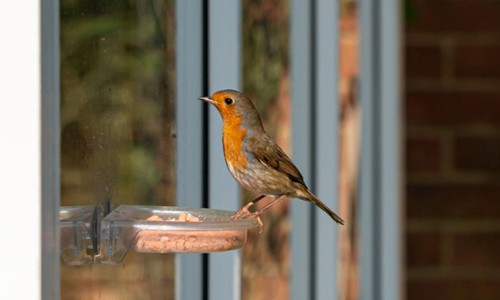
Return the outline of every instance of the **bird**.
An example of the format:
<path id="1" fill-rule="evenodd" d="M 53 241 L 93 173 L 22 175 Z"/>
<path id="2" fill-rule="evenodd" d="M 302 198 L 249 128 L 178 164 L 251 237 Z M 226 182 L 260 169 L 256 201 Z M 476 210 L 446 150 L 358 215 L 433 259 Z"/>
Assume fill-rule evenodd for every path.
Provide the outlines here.
<path id="1" fill-rule="evenodd" d="M 297 198 L 311 202 L 320 208 L 336 222 L 343 225 L 345 221 L 340 217 L 311 192 L 305 184 L 303 176 L 287 155 L 279 146 L 266 132 L 263 126 L 259 115 L 249 96 L 235 90 L 227 89 L 214 92 L 210 97 L 199 97 L 198 99 L 216 107 L 220 114 L 223 122 L 222 141 L 224 155 L 227 167 L 232 176 L 242 187 L 260 196 L 245 205 L 232 216 L 233 220 L 253 216 L 257 218 L 262 232 L 263 226 L 260 216 L 263 212 L 281 200 L 287 198 Z M 249 208 L 266 197 L 271 197 L 272 201 L 263 207 L 253 212 Z"/>

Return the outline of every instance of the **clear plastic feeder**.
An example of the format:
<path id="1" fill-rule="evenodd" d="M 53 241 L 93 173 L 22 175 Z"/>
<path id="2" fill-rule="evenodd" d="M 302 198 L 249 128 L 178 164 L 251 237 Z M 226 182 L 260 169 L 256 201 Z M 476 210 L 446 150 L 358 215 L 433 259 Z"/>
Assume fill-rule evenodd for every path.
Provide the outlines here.
<path id="1" fill-rule="evenodd" d="M 100 255 L 96 259 L 99 264 L 114 264 L 121 263 L 126 253 L 130 250 L 139 252 L 158 253 L 202 253 L 226 251 L 240 248 L 245 244 L 248 230 L 258 226 L 257 220 L 253 217 L 232 221 L 231 216 L 235 213 L 230 211 L 198 208 L 187 208 L 160 206 L 133 206 L 121 205 L 102 220 L 101 225 Z"/>
<path id="2" fill-rule="evenodd" d="M 61 241 L 61 258 L 65 264 L 77 266 L 80 265 L 91 264 L 93 256 L 92 254 L 93 244 L 91 236 L 91 228 L 94 206 L 74 206 L 70 207 L 60 207 L 59 217 Z"/>

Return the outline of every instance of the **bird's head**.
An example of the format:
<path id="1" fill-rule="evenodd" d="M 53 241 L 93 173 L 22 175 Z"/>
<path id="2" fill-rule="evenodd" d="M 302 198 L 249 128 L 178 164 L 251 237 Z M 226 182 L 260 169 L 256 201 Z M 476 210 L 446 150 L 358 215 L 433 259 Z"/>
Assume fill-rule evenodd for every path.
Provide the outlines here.
<path id="1" fill-rule="evenodd" d="M 224 123 L 232 123 L 234 122 L 242 124 L 246 126 L 254 127 L 255 126 L 262 127 L 260 118 L 252 102 L 249 97 L 235 90 L 222 90 L 213 93 L 210 97 L 200 97 L 199 100 L 207 102 L 215 106 L 219 111 Z"/>

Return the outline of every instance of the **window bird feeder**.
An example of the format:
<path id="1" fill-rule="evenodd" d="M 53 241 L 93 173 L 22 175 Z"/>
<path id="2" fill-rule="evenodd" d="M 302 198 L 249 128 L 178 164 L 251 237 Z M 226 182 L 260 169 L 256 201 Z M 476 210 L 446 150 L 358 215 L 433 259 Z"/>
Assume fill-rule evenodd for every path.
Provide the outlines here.
<path id="1" fill-rule="evenodd" d="M 121 263 L 126 254 L 130 251 L 149 253 L 203 253 L 227 251 L 241 248 L 246 243 L 247 231 L 258 226 L 257 220 L 253 217 L 243 219 L 231 220 L 233 212 L 222 210 L 199 208 L 187 208 L 160 206 L 140 206 L 122 205 L 107 214 L 100 213 L 97 207 L 88 206 L 70 207 L 62 207 L 60 211 L 61 237 L 61 251 L 62 259 L 67 265 L 101 264 L 112 265 Z M 99 215 L 106 215 L 99 222 Z"/>

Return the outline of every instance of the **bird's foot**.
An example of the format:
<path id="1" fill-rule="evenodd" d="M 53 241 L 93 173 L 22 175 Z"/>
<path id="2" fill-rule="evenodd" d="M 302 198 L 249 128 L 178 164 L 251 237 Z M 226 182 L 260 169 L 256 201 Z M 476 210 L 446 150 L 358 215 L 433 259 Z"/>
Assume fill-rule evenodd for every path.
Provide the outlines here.
<path id="1" fill-rule="evenodd" d="M 244 206 L 239 210 L 232 216 L 231 217 L 232 220 L 236 220 L 240 218 L 244 219 L 248 217 L 253 213 L 248 209 L 255 204 L 252 201 Z"/>
<path id="2" fill-rule="evenodd" d="M 259 234 L 263 233 L 264 226 L 262 221 L 260 217 L 260 211 L 252 212 L 248 209 L 254 205 L 254 204 L 255 203 L 251 202 L 244 206 L 234 214 L 231 218 L 234 221 L 241 218 L 241 219 L 245 219 L 249 217 L 255 217 L 259 225 Z"/>

